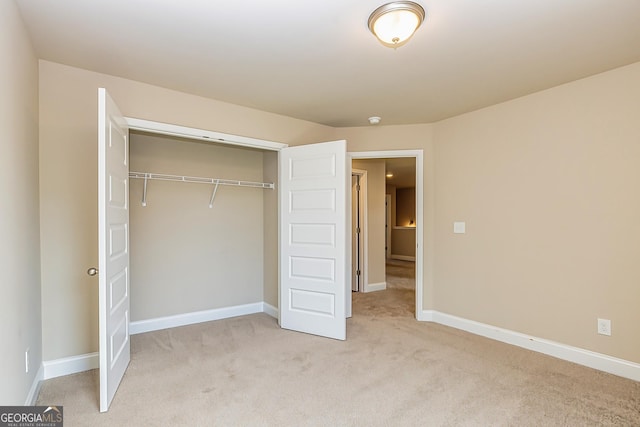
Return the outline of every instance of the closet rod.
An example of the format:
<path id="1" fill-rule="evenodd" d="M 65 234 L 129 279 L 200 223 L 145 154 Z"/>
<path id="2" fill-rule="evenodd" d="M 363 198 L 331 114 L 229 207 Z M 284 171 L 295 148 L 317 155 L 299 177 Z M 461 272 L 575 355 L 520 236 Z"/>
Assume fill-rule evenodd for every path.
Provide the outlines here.
<path id="1" fill-rule="evenodd" d="M 274 184 L 270 183 L 234 180 L 212 178 L 198 177 L 182 176 L 141 172 L 129 172 L 129 178 L 139 179 L 152 180 L 175 181 L 181 182 L 196 183 L 219 185 L 235 186 L 270 189 L 274 189 Z"/>

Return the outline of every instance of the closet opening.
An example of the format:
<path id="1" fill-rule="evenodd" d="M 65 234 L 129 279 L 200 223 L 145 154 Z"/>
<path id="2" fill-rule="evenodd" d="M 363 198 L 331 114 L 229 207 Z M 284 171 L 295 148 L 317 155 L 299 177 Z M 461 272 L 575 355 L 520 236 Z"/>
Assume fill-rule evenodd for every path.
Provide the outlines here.
<path id="1" fill-rule="evenodd" d="M 215 320 L 219 310 L 244 307 L 247 311 L 261 311 L 265 294 L 277 288 L 277 259 L 268 259 L 270 254 L 277 253 L 277 234 L 267 234 L 269 228 L 277 228 L 277 152 L 135 130 L 129 132 L 129 213 L 131 300 L 130 324 L 132 333 L 145 332 L 194 322 L 197 312 L 203 320 Z M 276 304 L 278 299 L 271 295 L 271 301 Z"/>

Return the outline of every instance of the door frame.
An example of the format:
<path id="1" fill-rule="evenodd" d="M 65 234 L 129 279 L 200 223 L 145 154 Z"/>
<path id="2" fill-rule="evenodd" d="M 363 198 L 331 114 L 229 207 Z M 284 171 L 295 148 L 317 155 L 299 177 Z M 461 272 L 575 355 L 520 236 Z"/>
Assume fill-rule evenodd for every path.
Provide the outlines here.
<path id="1" fill-rule="evenodd" d="M 385 241 L 386 245 L 385 250 L 385 257 L 387 260 L 391 258 L 392 235 L 391 214 L 392 210 L 391 207 L 391 203 L 392 203 L 390 194 L 385 194 L 385 209 L 386 213 L 385 230 L 385 235 L 386 239 Z"/>
<path id="2" fill-rule="evenodd" d="M 423 320 L 423 316 L 424 264 L 425 260 L 424 245 L 424 235 L 426 227 L 424 220 L 424 160 L 423 149 L 417 150 L 400 150 L 378 151 L 347 152 L 347 162 L 350 163 L 355 159 L 375 159 L 394 158 L 413 157 L 416 161 L 416 263 L 415 294 L 416 298 L 415 305 L 415 315 L 417 320 Z M 368 266 L 368 259 L 363 262 Z M 349 253 L 351 252 L 351 248 L 349 248 Z"/>
<path id="3" fill-rule="evenodd" d="M 355 169 L 352 168 L 352 175 L 358 175 L 360 179 L 360 222 L 361 227 L 360 240 L 360 244 L 361 250 L 359 254 L 359 263 L 361 267 L 361 275 L 360 286 L 357 292 L 364 292 L 368 283 L 367 264 L 366 265 L 367 256 L 368 234 L 367 198 L 367 170 Z M 351 202 L 351 209 L 354 209 L 354 199 Z M 351 264 L 353 264 L 355 260 L 351 259 Z"/>

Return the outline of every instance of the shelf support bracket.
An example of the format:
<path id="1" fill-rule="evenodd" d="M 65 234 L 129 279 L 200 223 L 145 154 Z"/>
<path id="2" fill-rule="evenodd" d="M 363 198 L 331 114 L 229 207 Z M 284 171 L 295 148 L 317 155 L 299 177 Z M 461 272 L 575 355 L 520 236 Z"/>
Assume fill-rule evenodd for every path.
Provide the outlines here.
<path id="1" fill-rule="evenodd" d="M 148 178 L 148 174 L 145 173 L 144 178 L 143 194 L 142 201 L 142 206 L 145 207 L 146 207 L 147 203 L 146 204 L 147 194 L 147 188 Z"/>
<path id="2" fill-rule="evenodd" d="M 217 192 L 219 185 L 219 180 L 216 180 L 214 189 L 213 190 L 210 200 L 209 204 L 209 208 L 212 208 L 213 206 L 213 202 Z"/>

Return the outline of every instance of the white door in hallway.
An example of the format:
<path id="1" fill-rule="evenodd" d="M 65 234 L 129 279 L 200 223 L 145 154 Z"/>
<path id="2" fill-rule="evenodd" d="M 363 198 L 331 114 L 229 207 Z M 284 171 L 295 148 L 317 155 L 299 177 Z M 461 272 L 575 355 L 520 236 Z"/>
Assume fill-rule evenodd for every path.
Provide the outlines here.
<path id="1" fill-rule="evenodd" d="M 285 148 L 280 151 L 280 289 L 279 320 L 282 328 L 343 340 L 346 339 L 346 317 L 350 302 L 350 254 L 346 250 L 349 237 L 347 219 L 351 216 L 348 189 L 351 181 L 350 170 L 346 164 L 346 141 L 336 141 Z"/>
<path id="2" fill-rule="evenodd" d="M 107 411 L 130 361 L 129 311 L 130 307 L 129 258 L 129 207 L 128 184 L 129 163 L 128 128 L 121 113 L 104 88 L 100 88 L 98 92 L 99 109 L 98 126 L 98 157 L 99 257 L 99 354 L 100 376 L 100 412 Z"/>

